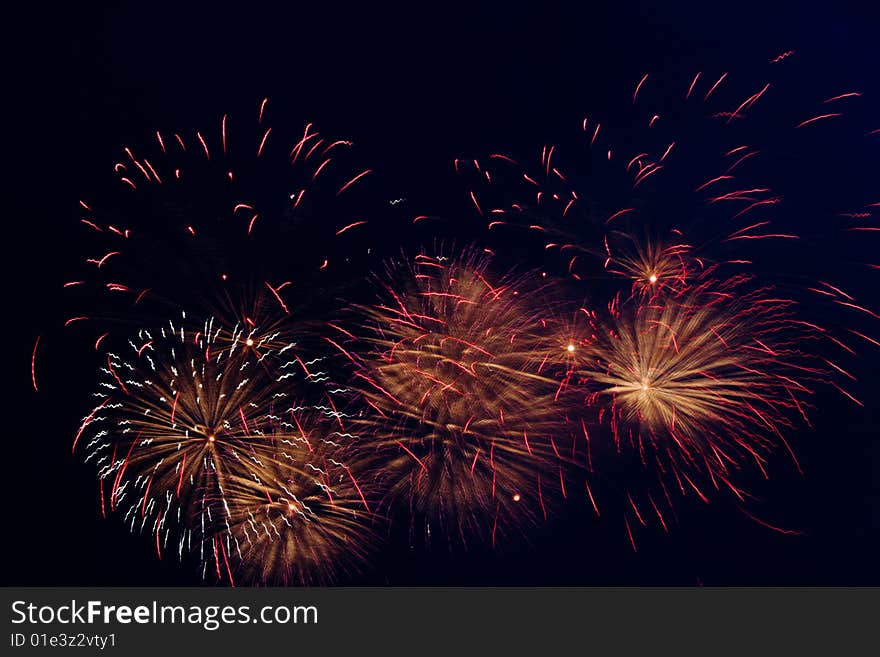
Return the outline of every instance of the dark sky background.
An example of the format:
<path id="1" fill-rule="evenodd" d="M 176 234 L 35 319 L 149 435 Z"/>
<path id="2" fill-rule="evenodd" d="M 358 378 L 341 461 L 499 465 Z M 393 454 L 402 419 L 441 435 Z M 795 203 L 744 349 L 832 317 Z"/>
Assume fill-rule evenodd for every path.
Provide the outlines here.
<path id="1" fill-rule="evenodd" d="M 525 151 L 558 138 L 591 107 L 613 107 L 602 96 L 626 97 L 644 71 L 722 69 L 731 62 L 760 62 L 791 48 L 812 63 L 802 71 L 806 88 L 874 88 L 866 103 L 879 119 L 880 16 L 864 2 L 741 3 L 446 2 L 430 3 L 205 3 L 121 2 L 98 6 L 35 7 L 7 23 L 5 140 L 14 172 L 5 194 L 6 308 L 5 455 L 4 584 L 117 585 L 199 583 L 195 570 L 171 560 L 157 561 L 148 539 L 130 535 L 118 521 L 100 519 L 94 472 L 70 454 L 69 444 L 84 408 L 76 359 L 55 361 L 45 376 L 45 392 L 35 395 L 28 380 L 33 338 L 59 319 L 54 305 L 65 268 L 79 256 L 69 242 L 45 238 L 55 226 L 75 223 L 80 192 L 104 175 L 121 145 L 162 125 L 199 126 L 268 96 L 289 110 L 292 125 L 314 120 L 328 132 L 351 136 L 379 174 L 375 194 L 384 199 L 407 197 L 414 213 L 463 207 L 451 160 L 500 150 Z M 724 503 L 683 505 L 671 535 L 646 529 L 634 554 L 618 515 L 595 520 L 585 505 L 564 509 L 560 517 L 530 536 L 530 545 L 514 545 L 502 552 L 449 553 L 440 544 L 427 554 L 393 546 L 376 559 L 374 568 L 354 584 L 572 584 L 657 585 L 880 584 L 880 442 L 877 429 L 880 385 L 868 379 L 859 389 L 867 405 L 860 410 L 836 398 L 821 398 L 813 429 L 792 436 L 806 475 L 800 476 L 782 456 L 771 464 L 772 482 L 755 482 L 763 516 L 806 533 L 790 537 L 766 530 Z"/>

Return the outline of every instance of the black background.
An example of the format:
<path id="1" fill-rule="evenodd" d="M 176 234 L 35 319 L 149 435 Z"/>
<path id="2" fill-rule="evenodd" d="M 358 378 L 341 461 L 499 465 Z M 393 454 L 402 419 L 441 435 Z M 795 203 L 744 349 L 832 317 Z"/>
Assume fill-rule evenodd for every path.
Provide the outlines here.
<path id="1" fill-rule="evenodd" d="M 5 584 L 123 585 L 199 583 L 194 568 L 156 559 L 148 540 L 128 534 L 118 521 L 100 519 L 94 473 L 70 455 L 69 443 L 83 412 L 78 362 L 56 358 L 41 380 L 44 390 L 35 395 L 28 380 L 33 339 L 59 318 L 53 307 L 64 268 L 77 257 L 71 244 L 50 235 L 54 226 L 74 223 L 80 193 L 104 173 L 121 145 L 162 125 L 195 125 L 269 97 L 295 109 L 290 122 L 316 120 L 330 133 L 351 135 L 382 176 L 376 194 L 409 199 L 415 213 L 460 203 L 461 189 L 452 172 L 452 159 L 506 148 L 526 150 L 560 136 L 560 125 L 576 126 L 585 106 L 602 106 L 602 94 L 625 96 L 645 70 L 693 70 L 700 66 L 720 69 L 732 61 L 762 61 L 790 48 L 806 54 L 814 64 L 803 72 L 805 86 L 831 81 L 839 89 L 876 85 L 880 58 L 878 14 L 863 3 L 437 3 L 152 3 L 38 5 L 6 20 L 6 154 L 13 173 L 4 194 L 6 340 L 3 427 Z M 639 552 L 633 553 L 621 521 L 612 516 L 596 521 L 586 507 L 573 506 L 523 544 L 497 553 L 476 548 L 468 554 L 449 554 L 440 543 L 430 553 L 412 552 L 401 544 L 381 554 L 372 570 L 351 584 L 713 584 L 880 584 L 880 506 L 877 384 L 868 363 L 859 389 L 867 407 L 859 409 L 836 398 L 821 399 L 814 429 L 792 437 L 806 474 L 800 477 L 785 457 L 773 462 L 771 483 L 755 482 L 763 516 L 805 533 L 790 537 L 764 529 L 724 503 L 684 505 L 671 535 L 649 529 L 639 537 Z"/>

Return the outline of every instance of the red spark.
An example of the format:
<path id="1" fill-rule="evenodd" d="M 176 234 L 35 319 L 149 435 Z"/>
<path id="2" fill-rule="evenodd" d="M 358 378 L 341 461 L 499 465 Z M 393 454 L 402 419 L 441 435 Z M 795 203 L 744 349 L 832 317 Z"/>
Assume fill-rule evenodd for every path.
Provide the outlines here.
<path id="1" fill-rule="evenodd" d="M 347 189 L 365 176 L 372 172 L 371 168 L 357 174 L 357 175 L 342 186 L 337 192 L 337 196 L 343 193 Z"/>
<path id="2" fill-rule="evenodd" d="M 365 220 L 361 220 L 354 222 L 345 226 L 337 231 L 336 232 L 337 236 L 342 234 L 355 227 L 369 223 Z"/>
<path id="3" fill-rule="evenodd" d="M 842 116 L 842 113 L 829 113 L 825 114 L 822 114 L 806 120 L 796 125 L 795 128 L 800 128 L 818 121 L 830 118 Z"/>
<path id="4" fill-rule="evenodd" d="M 635 103 L 639 92 L 642 86 L 649 76 L 647 72 L 641 79 L 636 86 L 632 97 L 633 103 Z"/>
<path id="5" fill-rule="evenodd" d="M 35 371 L 35 367 L 37 351 L 41 338 L 42 337 L 38 335 L 35 341 L 32 353 L 31 364 L 31 374 L 32 384 L 35 392 L 39 392 L 38 388 Z"/>

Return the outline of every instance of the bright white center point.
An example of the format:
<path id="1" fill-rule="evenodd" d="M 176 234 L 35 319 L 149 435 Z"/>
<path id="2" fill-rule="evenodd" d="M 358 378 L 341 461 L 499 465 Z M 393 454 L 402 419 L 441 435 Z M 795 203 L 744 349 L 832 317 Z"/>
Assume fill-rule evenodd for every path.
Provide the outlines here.
<path id="1" fill-rule="evenodd" d="M 519 502 L 521 498 L 521 497 L 519 493 L 515 493 L 512 498 L 514 502 Z"/>
<path id="2" fill-rule="evenodd" d="M 658 278 L 656 274 L 651 274 L 649 277 L 649 282 L 653 284 L 657 282 Z"/>
<path id="3" fill-rule="evenodd" d="M 570 344 L 572 343 L 568 344 L 566 350 L 570 353 L 575 351 L 575 347 L 574 344 Z"/>
<path id="4" fill-rule="evenodd" d="M 246 345 L 249 346 L 253 346 L 254 342 L 252 338 L 247 338 L 246 341 Z"/>

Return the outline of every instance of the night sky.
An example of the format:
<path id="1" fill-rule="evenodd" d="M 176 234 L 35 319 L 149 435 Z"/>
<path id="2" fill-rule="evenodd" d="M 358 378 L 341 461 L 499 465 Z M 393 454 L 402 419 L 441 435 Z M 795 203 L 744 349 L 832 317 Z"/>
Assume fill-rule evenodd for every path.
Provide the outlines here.
<path id="1" fill-rule="evenodd" d="M 4 585 L 149 585 L 201 583 L 194 565 L 156 559 L 149 539 L 129 534 L 117 519 L 101 520 L 94 470 L 69 452 L 95 380 L 90 357 L 60 353 L 47 343 L 37 395 L 29 384 L 32 341 L 59 322 L 60 282 L 82 254 L 74 231 L 83 190 L 100 188 L 120 147 L 164 125 L 195 127 L 215 122 L 222 113 L 250 112 L 264 96 L 284 108 L 290 126 L 314 121 L 326 132 L 353 138 L 360 156 L 377 171 L 370 190 L 376 207 L 403 197 L 407 215 L 470 212 L 452 160 L 499 151 L 535 153 L 541 144 L 567 140 L 588 108 L 610 113 L 645 71 L 692 74 L 693 70 L 761 66 L 780 51 L 797 50 L 803 89 L 865 89 L 863 112 L 880 118 L 880 14 L 863 3 L 717 3 L 462 2 L 408 3 L 395 8 L 377 3 L 116 3 L 97 8 L 74 3 L 55 10 L 39 7 L 9 23 L 6 140 L 13 148 L 13 178 L 5 192 L 6 399 L 4 421 L 6 499 Z M 544 585 L 880 585 L 880 416 L 880 385 L 868 375 L 880 365 L 880 355 L 865 348 L 858 390 L 866 405 L 861 409 L 832 394 L 819 393 L 813 429 L 800 429 L 790 437 L 806 474 L 800 476 L 784 453 L 770 461 L 771 480 L 748 482 L 761 501 L 761 515 L 804 534 L 788 537 L 759 526 L 725 501 L 683 503 L 669 536 L 656 527 L 642 532 L 634 554 L 619 514 L 596 519 L 586 504 L 571 504 L 526 540 L 496 551 L 475 547 L 466 554 L 450 552 L 439 542 L 427 553 L 396 541 L 375 559 L 373 569 L 345 584 Z M 839 177 L 859 172 L 862 193 L 875 185 L 864 150 L 851 155 L 834 143 L 825 145 L 841 162 Z M 878 279 L 849 281 L 876 308 Z"/>

